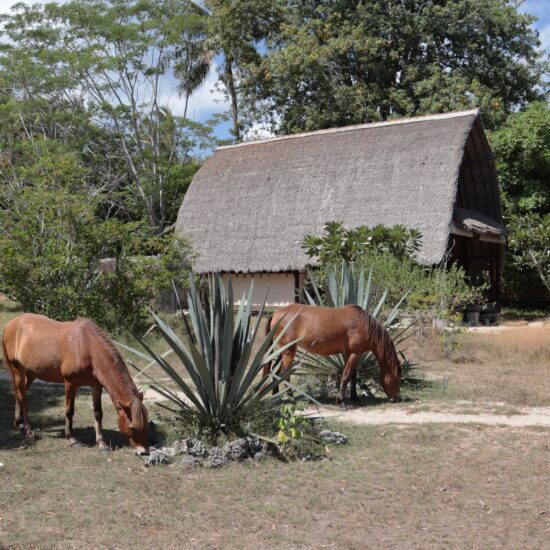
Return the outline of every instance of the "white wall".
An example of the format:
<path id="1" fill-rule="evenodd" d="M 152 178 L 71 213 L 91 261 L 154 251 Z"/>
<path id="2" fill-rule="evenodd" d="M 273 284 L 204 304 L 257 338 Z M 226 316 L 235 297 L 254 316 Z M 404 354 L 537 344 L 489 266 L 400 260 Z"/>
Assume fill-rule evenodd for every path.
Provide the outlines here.
<path id="1" fill-rule="evenodd" d="M 239 306 L 243 293 L 248 292 L 251 281 L 254 281 L 253 298 L 253 305 L 255 309 L 259 309 L 266 297 L 266 293 L 268 293 L 266 307 L 281 307 L 295 302 L 295 281 L 293 273 L 267 273 L 263 274 L 231 274 L 230 277 L 232 282 L 235 304 Z M 224 281 L 228 281 L 228 275 L 224 274 L 223 277 Z"/>

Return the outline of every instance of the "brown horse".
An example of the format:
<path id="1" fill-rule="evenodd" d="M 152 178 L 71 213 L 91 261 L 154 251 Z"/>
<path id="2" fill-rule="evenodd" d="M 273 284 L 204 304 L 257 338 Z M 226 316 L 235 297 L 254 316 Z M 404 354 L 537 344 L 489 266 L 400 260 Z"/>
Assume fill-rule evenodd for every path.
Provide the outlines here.
<path id="1" fill-rule="evenodd" d="M 267 322 L 266 333 L 270 331 L 272 326 L 279 322 L 274 339 L 287 327 L 279 341 L 279 345 L 283 346 L 295 340 L 300 339 L 299 343 L 288 348 L 282 352 L 282 373 L 292 365 L 298 346 L 316 355 L 331 355 L 343 353 L 345 358 L 345 365 L 337 400 L 340 405 L 345 406 L 345 392 L 348 383 L 351 379 L 351 400 L 358 400 L 356 387 L 357 373 L 357 360 L 362 353 L 372 351 L 378 360 L 380 367 L 380 382 L 390 400 L 397 402 L 401 400 L 400 393 L 401 367 L 394 345 L 385 327 L 373 317 L 358 306 L 350 305 L 338 308 L 320 307 L 296 304 L 292 304 L 278 310 Z M 264 377 L 269 374 L 271 365 L 264 365 Z"/>
<path id="2" fill-rule="evenodd" d="M 71 445 L 77 444 L 73 430 L 74 406 L 77 388 L 81 386 L 91 386 L 95 420 L 96 442 L 101 450 L 109 450 L 102 436 L 102 419 L 101 394 L 104 387 L 112 400 L 118 415 L 119 431 L 128 437 L 137 454 L 147 454 L 149 448 L 146 434 L 148 415 L 142 401 L 142 396 L 138 391 L 119 352 L 101 329 L 90 320 L 82 318 L 68 322 L 58 322 L 41 315 L 23 314 L 9 322 L 3 333 L 3 355 L 5 368 L 11 373 L 16 400 L 15 413 L 15 428 L 22 424 L 25 435 L 33 437 L 29 421 L 26 391 L 35 378 L 53 383 L 65 383 L 65 408 L 66 414 L 65 435 Z"/>

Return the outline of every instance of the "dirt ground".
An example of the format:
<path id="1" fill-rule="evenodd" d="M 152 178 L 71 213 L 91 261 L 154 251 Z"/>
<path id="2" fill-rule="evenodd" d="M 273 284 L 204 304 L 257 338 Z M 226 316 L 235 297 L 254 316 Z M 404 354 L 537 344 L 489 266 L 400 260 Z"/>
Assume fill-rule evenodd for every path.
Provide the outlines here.
<path id="1" fill-rule="evenodd" d="M 85 445 L 79 449 L 68 447 L 61 434 L 63 422 L 62 390 L 46 386 L 31 387 L 31 420 L 42 437 L 30 446 L 13 428 L 13 398 L 7 381 L 0 379 L 0 548 L 224 548 L 358 548 L 385 546 L 396 548 L 545 548 L 550 540 L 550 427 L 538 425 L 510 425 L 509 419 L 538 415 L 547 418 L 550 404 L 550 326 L 528 333 L 519 326 L 516 331 L 496 334 L 467 334 L 419 339 L 415 353 L 425 375 L 433 383 L 424 388 L 403 388 L 405 403 L 355 407 L 350 413 L 378 419 L 377 425 L 338 422 L 334 414 L 329 424 L 349 437 L 349 445 L 328 448 L 330 460 L 315 462 L 247 462 L 216 470 L 188 470 L 172 466 L 145 469 L 117 431 L 112 407 L 105 397 L 107 437 L 114 450 L 105 456 L 93 447 L 91 395 L 83 390 L 77 401 L 76 432 Z M 426 414 L 469 415 L 468 422 L 433 422 Z M 488 426 L 485 417 L 496 418 L 497 422 Z"/>

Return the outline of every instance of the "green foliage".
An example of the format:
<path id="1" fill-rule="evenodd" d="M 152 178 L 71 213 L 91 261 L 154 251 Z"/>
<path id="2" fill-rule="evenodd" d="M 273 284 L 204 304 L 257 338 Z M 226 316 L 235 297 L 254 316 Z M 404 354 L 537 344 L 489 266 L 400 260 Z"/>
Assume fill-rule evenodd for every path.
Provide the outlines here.
<path id="1" fill-rule="evenodd" d="M 484 293 L 486 285 L 474 286 L 470 284 L 463 268 L 454 263 L 447 266 L 421 266 L 408 259 L 400 259 L 387 254 L 366 254 L 358 263 L 366 269 L 372 269 L 374 285 L 378 288 L 388 289 L 388 299 L 393 302 L 399 299 L 404 293 L 408 292 L 406 303 L 404 310 L 413 315 L 429 315 L 451 320 L 455 319 L 456 313 L 462 311 L 466 305 L 485 303 Z"/>
<path id="2" fill-rule="evenodd" d="M 398 301 L 388 302 L 388 290 L 381 292 L 373 285 L 373 274 L 371 269 L 367 278 L 364 270 L 353 265 L 342 262 L 340 269 L 333 266 L 327 266 L 324 271 L 324 287 L 320 288 L 317 282 L 315 272 L 309 272 L 309 283 L 313 292 L 305 291 L 305 296 L 308 304 L 316 306 L 341 307 L 347 305 L 357 305 L 381 322 L 389 332 L 396 348 L 402 347 L 413 334 L 414 328 L 410 325 L 398 326 L 397 321 L 407 294 L 402 295 Z M 306 364 L 316 370 L 320 370 L 335 378 L 341 378 L 345 365 L 345 357 L 343 353 L 331 356 L 308 355 Z M 375 356 L 371 351 L 360 355 L 357 363 L 358 369 L 362 376 L 376 381 L 379 379 L 379 366 Z M 406 377 L 408 364 L 405 364 L 404 374 Z"/>
<path id="3" fill-rule="evenodd" d="M 550 108 L 547 102 L 534 102 L 523 111 L 511 115 L 500 129 L 488 135 L 496 158 L 504 212 L 507 219 L 527 214 L 535 214 L 543 216 L 550 213 L 550 194 L 547 189 L 550 178 Z"/>
<path id="4" fill-rule="evenodd" d="M 99 197 L 87 196 L 79 191 L 84 185 L 86 175 L 73 154 L 60 154 L 44 153 L 36 163 L 20 169 L 21 180 L 18 185 L 5 186 L 1 195 L 2 207 L 0 211 L 0 284 L 10 297 L 20 302 L 24 310 L 44 314 L 59 320 L 68 320 L 80 316 L 90 317 L 107 330 L 120 331 L 126 328 L 135 331 L 142 331 L 148 318 L 147 306 L 152 304 L 162 290 L 170 288 L 173 271 L 181 272 L 189 245 L 158 239 L 152 240 L 150 231 L 139 224 L 126 225 L 116 220 L 102 220 L 95 215 Z M 108 269 L 101 260 L 108 260 Z"/>
<path id="5" fill-rule="evenodd" d="M 290 376 L 294 369 L 289 369 L 279 377 L 273 373 L 266 379 L 258 379 L 262 365 L 276 358 L 295 341 L 276 349 L 279 337 L 272 341 L 276 326 L 272 329 L 267 337 L 255 346 L 264 307 L 254 322 L 252 314 L 252 285 L 245 300 L 244 295 L 236 317 L 233 310 L 233 292 L 231 283 L 225 288 L 221 276 L 217 275 L 209 279 L 209 304 L 202 306 L 199 292 L 191 278 L 188 296 L 190 326 L 183 316 L 183 324 L 189 340 L 185 344 L 168 325 L 155 315 L 156 328 L 181 362 L 190 381 L 185 380 L 174 366 L 167 361 L 164 355 L 157 354 L 140 339 L 147 355 L 131 348 L 126 348 L 146 360 L 156 362 L 168 377 L 177 391 L 143 373 L 151 381 L 151 386 L 169 401 L 171 406 L 164 406 L 188 425 L 196 424 L 201 431 L 212 437 L 225 433 L 242 433 L 245 429 L 245 422 L 250 416 L 269 413 L 280 408 L 281 400 L 288 392 L 288 386 L 272 395 L 271 391 Z"/>
<path id="6" fill-rule="evenodd" d="M 310 235 L 305 238 L 302 245 L 309 257 L 319 263 L 321 269 L 315 272 L 314 278 L 321 289 L 329 283 L 326 278 L 327 270 L 339 269 L 342 262 L 355 263 L 358 269 L 371 274 L 373 287 L 379 296 L 386 292 L 389 305 L 398 303 L 404 294 L 407 294 L 406 309 L 409 313 L 432 315 L 444 318 L 454 318 L 456 311 L 471 303 L 482 303 L 485 286 L 473 287 L 468 284 L 464 270 L 457 265 L 428 267 L 418 265 L 412 258 L 420 247 L 421 236 L 418 231 L 405 229 L 401 225 L 390 228 L 379 226 L 372 229 L 364 227 L 348 230 L 344 228 L 341 222 L 332 222 L 325 225 L 325 233 L 320 236 Z"/>
<path id="7" fill-rule="evenodd" d="M 310 258 L 316 258 L 321 265 L 338 264 L 342 261 L 349 263 L 356 261 L 368 252 L 373 251 L 390 254 L 398 258 L 410 257 L 419 250 L 421 243 L 421 234 L 416 230 L 410 230 L 401 225 L 397 225 L 390 228 L 380 225 L 370 228 L 363 226 L 351 229 L 346 229 L 341 221 L 325 223 L 323 236 L 309 235 L 304 238 L 302 246 Z"/>
<path id="8" fill-rule="evenodd" d="M 483 109 L 485 122 L 491 126 L 501 122 L 512 109 L 538 96 L 537 86 L 547 67 L 546 56 L 540 52 L 537 33 L 531 27 L 533 17 L 518 11 L 518 3 L 505 0 L 446 0 L 435 2 L 404 2 L 342 0 L 337 2 L 296 2 L 288 6 L 278 27 L 268 38 L 268 50 L 260 63 L 252 63 L 245 67 L 240 92 L 254 116 L 271 120 L 276 131 L 287 133 L 382 120 L 393 117 L 456 110 L 478 106 Z"/>
<path id="9" fill-rule="evenodd" d="M 547 185 L 550 180 L 550 108 L 546 102 L 535 102 L 528 106 L 524 111 L 511 115 L 501 129 L 491 134 L 490 139 L 496 157 L 503 202 L 504 216 L 513 233 L 508 240 L 509 250 L 505 275 L 506 282 L 513 286 L 517 277 L 516 272 L 537 274 L 550 293 L 550 193 Z"/>
<path id="10" fill-rule="evenodd" d="M 512 233 L 509 239 L 509 244 L 514 256 L 513 260 L 515 265 L 525 266 L 535 271 L 550 294 L 550 214 L 547 214 L 543 217 L 533 214 L 515 218 L 510 225 Z"/>
<path id="11" fill-rule="evenodd" d="M 305 401 L 294 402 L 290 401 L 281 404 L 279 415 L 275 423 L 277 430 L 277 440 L 282 450 L 282 454 L 285 455 L 292 441 L 296 441 L 302 438 L 304 429 L 309 425 L 309 421 L 301 414 L 305 411 L 306 405 Z"/>
<path id="12" fill-rule="evenodd" d="M 185 47 L 197 26 L 204 22 L 194 3 L 187 0 L 164 0 L 155 2 L 140 0 L 79 0 L 58 4 L 32 5 L 17 4 L 12 13 L 0 17 L 5 39 L 0 45 L 0 109 L 0 142 L 6 158 L 16 171 L 20 165 L 18 155 L 21 148 L 32 148 L 38 139 L 52 140 L 77 153 L 93 175 L 88 182 L 98 192 L 105 192 L 103 210 L 124 220 L 145 220 L 156 234 L 160 234 L 172 223 L 186 188 L 184 172 L 192 172 L 196 167 L 190 157 L 195 151 L 216 145 L 211 126 L 174 115 L 166 104 L 171 96 L 165 81 L 176 65 L 193 61 L 194 51 Z M 184 79 L 192 77 L 186 73 L 182 78 L 183 87 L 193 87 Z"/>

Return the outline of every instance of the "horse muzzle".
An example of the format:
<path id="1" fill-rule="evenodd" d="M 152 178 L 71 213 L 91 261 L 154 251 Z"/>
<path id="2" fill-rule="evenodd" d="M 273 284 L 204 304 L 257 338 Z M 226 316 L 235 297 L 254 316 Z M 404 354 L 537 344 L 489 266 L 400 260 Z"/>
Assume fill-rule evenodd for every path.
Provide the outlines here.
<path id="1" fill-rule="evenodd" d="M 145 456 L 150 454 L 150 450 L 140 446 L 134 448 L 134 453 L 138 456 Z"/>

